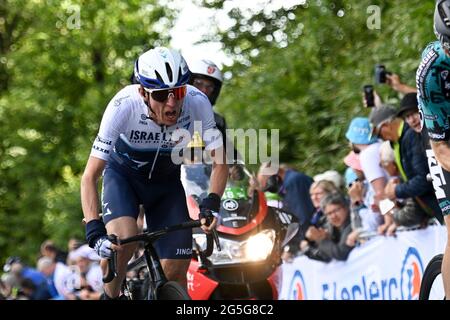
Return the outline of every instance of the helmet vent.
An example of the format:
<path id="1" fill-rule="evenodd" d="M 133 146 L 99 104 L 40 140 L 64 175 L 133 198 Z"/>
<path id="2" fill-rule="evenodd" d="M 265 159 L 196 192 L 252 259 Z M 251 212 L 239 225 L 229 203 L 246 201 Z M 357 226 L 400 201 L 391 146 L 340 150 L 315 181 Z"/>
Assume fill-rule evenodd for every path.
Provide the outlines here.
<path id="1" fill-rule="evenodd" d="M 444 20 L 445 25 L 448 27 L 450 27 L 450 19 L 447 17 L 445 17 Z"/>
<path id="2" fill-rule="evenodd" d="M 158 71 L 155 70 L 155 73 L 158 80 L 162 83 L 164 83 L 164 81 L 160 74 L 159 75 Z"/>
<path id="3" fill-rule="evenodd" d="M 166 61 L 165 65 L 166 67 L 166 71 L 170 82 L 173 82 L 173 73 L 171 68 L 169 64 Z"/>
<path id="4" fill-rule="evenodd" d="M 182 72 L 181 67 L 180 65 L 178 73 L 178 77 L 177 82 L 179 82 L 182 75 Z"/>
<path id="5" fill-rule="evenodd" d="M 443 1 L 438 7 L 438 11 L 440 16 L 444 23 L 447 27 L 450 27 L 450 20 L 447 14 L 445 9 L 444 8 L 445 3 Z"/>

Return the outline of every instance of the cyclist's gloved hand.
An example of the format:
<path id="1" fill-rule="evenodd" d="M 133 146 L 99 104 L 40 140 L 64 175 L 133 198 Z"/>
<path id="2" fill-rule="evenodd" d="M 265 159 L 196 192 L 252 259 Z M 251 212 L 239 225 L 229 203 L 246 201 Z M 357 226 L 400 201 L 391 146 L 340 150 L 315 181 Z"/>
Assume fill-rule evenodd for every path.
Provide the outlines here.
<path id="1" fill-rule="evenodd" d="M 113 244 L 108 240 L 107 233 L 105 226 L 102 220 L 98 219 L 90 220 L 86 225 L 86 238 L 90 247 L 94 249 L 100 257 L 105 258 L 110 258 L 112 255 L 112 248 Z"/>
<path id="2" fill-rule="evenodd" d="M 98 239 L 95 244 L 94 249 L 99 256 L 103 258 L 111 258 L 113 253 L 112 248 L 113 243 L 109 240 L 108 240 L 107 236 L 103 236 L 99 238 Z"/>
<path id="3" fill-rule="evenodd" d="M 199 218 L 201 221 L 203 226 L 207 227 L 211 225 L 211 228 L 202 228 L 205 232 L 209 232 L 213 228 L 215 227 L 216 220 L 214 216 L 215 214 L 217 215 L 220 209 L 220 200 L 221 202 L 220 196 L 214 193 L 210 193 L 207 197 L 203 199 L 199 207 L 200 209 Z"/>

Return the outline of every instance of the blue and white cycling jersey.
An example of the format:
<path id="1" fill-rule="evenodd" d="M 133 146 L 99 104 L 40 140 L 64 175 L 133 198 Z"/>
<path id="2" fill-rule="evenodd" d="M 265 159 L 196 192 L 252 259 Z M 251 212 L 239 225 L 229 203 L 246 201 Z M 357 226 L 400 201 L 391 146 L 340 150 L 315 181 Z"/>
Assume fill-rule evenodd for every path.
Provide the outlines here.
<path id="1" fill-rule="evenodd" d="M 174 162 L 173 153 L 178 154 L 187 144 L 197 131 L 202 138 L 206 149 L 214 149 L 222 146 L 222 138 L 218 130 L 212 130 L 216 126 L 211 105 L 206 96 L 195 87 L 187 86 L 187 93 L 183 101 L 181 113 L 175 125 L 167 127 L 159 125 L 148 117 L 149 110 L 138 90 L 140 85 L 129 85 L 117 93 L 107 106 L 103 116 L 98 135 L 92 146 L 91 156 L 108 161 L 103 174 L 102 195 L 101 200 L 102 204 L 103 220 L 105 224 L 120 217 L 138 218 L 140 205 L 144 205 L 147 227 L 152 231 L 187 221 L 189 217 L 184 190 L 179 177 L 182 157 L 178 157 L 179 162 Z M 192 244 L 191 230 L 180 230 L 156 240 L 155 247 L 160 259 L 190 259 Z"/>
<path id="2" fill-rule="evenodd" d="M 196 131 L 202 136 L 207 148 L 213 146 L 217 146 L 218 142 L 212 144 L 220 134 L 218 130 L 211 132 L 215 125 L 213 111 L 208 99 L 202 92 L 192 86 L 187 85 L 187 93 L 184 99 L 180 116 L 176 124 L 168 127 L 159 125 L 152 120 L 148 118 L 148 108 L 138 90 L 140 85 L 129 85 L 118 92 L 108 105 L 104 113 L 98 134 L 92 146 L 91 156 L 111 162 L 128 171 L 142 176 L 163 177 L 169 175 L 179 169 L 180 163 L 173 163 L 171 156 L 172 151 L 179 146 L 185 146 Z M 208 129 L 210 134 L 205 134 Z"/>

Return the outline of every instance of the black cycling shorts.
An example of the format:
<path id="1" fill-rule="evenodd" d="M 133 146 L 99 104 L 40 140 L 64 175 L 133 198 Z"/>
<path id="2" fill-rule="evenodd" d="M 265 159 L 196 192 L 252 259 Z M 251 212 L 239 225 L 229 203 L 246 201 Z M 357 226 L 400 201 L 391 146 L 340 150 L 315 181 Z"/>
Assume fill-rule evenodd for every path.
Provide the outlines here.
<path id="1" fill-rule="evenodd" d="M 172 175 L 163 180 L 152 180 L 144 177 L 137 177 L 119 169 L 114 165 L 107 164 L 103 175 L 102 198 L 102 204 L 103 220 L 105 224 L 114 219 L 124 216 L 129 216 L 137 219 L 139 212 L 139 205 L 144 204 L 147 227 L 151 232 L 165 227 L 181 223 L 189 220 L 189 215 L 186 203 L 185 193 L 178 174 Z M 188 229 L 169 233 L 156 241 L 154 245 L 160 258 L 165 259 L 190 259 L 192 254 L 192 230 Z"/>

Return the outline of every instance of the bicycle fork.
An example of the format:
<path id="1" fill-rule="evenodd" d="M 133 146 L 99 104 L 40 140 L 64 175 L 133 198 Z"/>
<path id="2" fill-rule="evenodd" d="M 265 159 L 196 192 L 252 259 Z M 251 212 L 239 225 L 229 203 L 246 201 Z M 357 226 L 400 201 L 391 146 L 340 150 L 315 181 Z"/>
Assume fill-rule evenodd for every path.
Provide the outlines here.
<path id="1" fill-rule="evenodd" d="M 149 273 L 150 281 L 148 293 L 148 300 L 157 300 L 157 289 L 161 286 L 168 281 L 164 274 L 162 266 L 157 256 L 154 248 L 150 244 L 144 251 L 144 255 L 147 262 L 147 266 L 150 266 Z"/>

